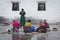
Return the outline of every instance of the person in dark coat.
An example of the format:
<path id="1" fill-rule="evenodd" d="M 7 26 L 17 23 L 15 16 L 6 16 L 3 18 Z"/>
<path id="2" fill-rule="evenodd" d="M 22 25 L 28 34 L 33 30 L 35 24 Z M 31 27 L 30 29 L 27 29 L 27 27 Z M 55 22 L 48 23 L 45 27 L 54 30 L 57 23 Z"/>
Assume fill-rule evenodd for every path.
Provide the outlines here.
<path id="1" fill-rule="evenodd" d="M 24 10 L 25 9 L 21 9 L 20 16 L 21 14 L 20 21 L 21 26 L 25 26 L 25 14 L 26 14 Z"/>
<path id="2" fill-rule="evenodd" d="M 46 29 L 47 28 L 49 28 L 49 25 L 45 19 L 44 21 Z"/>

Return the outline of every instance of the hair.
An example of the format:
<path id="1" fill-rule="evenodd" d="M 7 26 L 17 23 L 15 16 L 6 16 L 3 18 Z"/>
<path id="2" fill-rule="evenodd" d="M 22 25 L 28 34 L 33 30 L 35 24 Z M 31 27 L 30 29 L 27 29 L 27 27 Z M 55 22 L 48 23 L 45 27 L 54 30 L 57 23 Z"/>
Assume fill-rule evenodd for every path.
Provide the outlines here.
<path id="1" fill-rule="evenodd" d="M 25 10 L 23 8 L 20 10 Z"/>
<path id="2" fill-rule="evenodd" d="M 15 20 L 12 21 L 15 22 Z"/>
<path id="3" fill-rule="evenodd" d="M 26 21 L 29 22 L 31 22 L 31 20 Z"/>
<path id="4" fill-rule="evenodd" d="M 45 19 L 44 21 L 46 21 Z"/>
<path id="5" fill-rule="evenodd" d="M 14 22 L 18 20 L 13 20 L 13 22 Z"/>

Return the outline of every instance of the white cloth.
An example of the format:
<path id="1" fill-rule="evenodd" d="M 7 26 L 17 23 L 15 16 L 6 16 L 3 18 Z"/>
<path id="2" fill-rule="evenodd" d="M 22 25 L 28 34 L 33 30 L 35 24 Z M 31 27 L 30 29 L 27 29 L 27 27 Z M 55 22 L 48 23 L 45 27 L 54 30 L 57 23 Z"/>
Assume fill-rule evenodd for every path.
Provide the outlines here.
<path id="1" fill-rule="evenodd" d="M 24 32 L 23 27 L 19 29 L 19 32 L 23 32 L 23 30 Z"/>

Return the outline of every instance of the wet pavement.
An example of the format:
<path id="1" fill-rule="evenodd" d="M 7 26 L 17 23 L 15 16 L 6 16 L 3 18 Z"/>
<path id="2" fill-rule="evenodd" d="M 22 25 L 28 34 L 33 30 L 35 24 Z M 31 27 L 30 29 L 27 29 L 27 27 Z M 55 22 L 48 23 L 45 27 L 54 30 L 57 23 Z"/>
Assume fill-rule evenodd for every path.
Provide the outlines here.
<path id="1" fill-rule="evenodd" d="M 12 38 L 11 34 L 0 34 L 0 40 L 12 40 Z"/>
<path id="2" fill-rule="evenodd" d="M 0 34 L 0 40 L 60 40 L 60 25 L 51 25 L 50 27 L 51 31 L 46 33 L 33 34 L 32 33 L 28 34 L 29 33 L 25 34 L 19 34 L 21 33 L 17 34 Z M 7 26 L 0 26 L 0 33 L 2 31 L 6 31 L 12 27 L 11 25 Z M 52 27 L 53 29 L 54 27 L 58 28 L 58 31 L 52 31 Z"/>
<path id="3" fill-rule="evenodd" d="M 0 34 L 0 40 L 60 40 L 60 32 L 50 32 L 48 33 L 43 33 L 30 35 L 31 34 L 26 34 L 22 35 L 18 34 Z"/>

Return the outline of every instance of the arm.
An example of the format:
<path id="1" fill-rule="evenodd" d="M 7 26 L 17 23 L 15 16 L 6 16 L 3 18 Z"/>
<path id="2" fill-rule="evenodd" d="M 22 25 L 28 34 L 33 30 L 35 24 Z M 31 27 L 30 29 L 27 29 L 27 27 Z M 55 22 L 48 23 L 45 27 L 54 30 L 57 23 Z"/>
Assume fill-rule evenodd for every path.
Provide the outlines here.
<path id="1" fill-rule="evenodd" d="M 18 14 L 21 15 L 21 12 Z"/>
<path id="2" fill-rule="evenodd" d="M 22 27 L 20 23 L 18 23 L 19 26 L 17 27 L 21 28 Z"/>
<path id="3" fill-rule="evenodd" d="M 24 16 L 26 13 L 27 12 L 24 12 Z"/>

